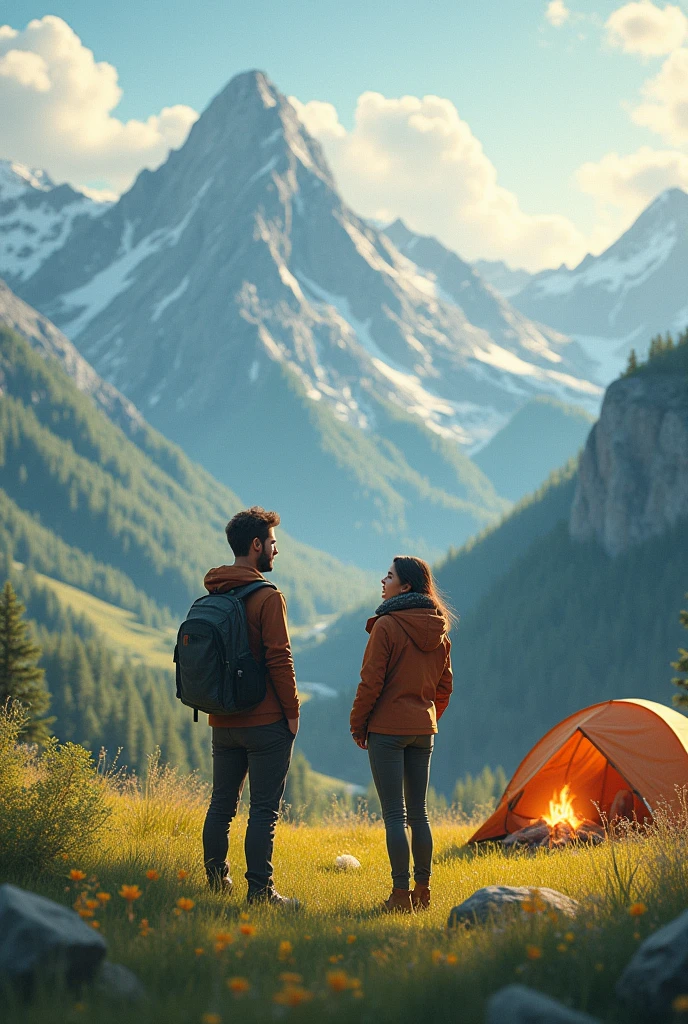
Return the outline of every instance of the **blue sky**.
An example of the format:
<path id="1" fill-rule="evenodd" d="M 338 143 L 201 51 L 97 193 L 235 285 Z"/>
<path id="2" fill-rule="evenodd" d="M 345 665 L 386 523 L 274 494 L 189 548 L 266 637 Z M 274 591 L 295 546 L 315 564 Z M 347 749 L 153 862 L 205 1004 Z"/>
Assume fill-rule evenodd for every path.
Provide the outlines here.
<path id="1" fill-rule="evenodd" d="M 199 0 L 194 3 L 120 0 L 116 5 L 93 4 L 93 0 L 59 0 L 51 7 L 23 0 L 4 0 L 0 21 L 21 32 L 30 20 L 52 14 L 64 20 L 96 58 L 116 67 L 122 96 L 111 116 L 142 121 L 177 103 L 200 111 L 235 73 L 255 66 L 266 71 L 282 91 L 304 102 L 321 101 L 334 105 L 343 130 L 353 130 L 358 97 L 371 90 L 389 98 L 435 95 L 451 102 L 496 170 L 499 186 L 514 194 L 524 215 L 554 215 L 568 218 L 588 242 L 624 225 L 641 205 L 585 193 L 573 177 L 585 162 L 599 163 L 609 152 L 628 157 L 642 147 L 685 154 L 685 147 L 632 120 L 631 110 L 639 104 L 644 83 L 656 76 L 670 53 L 627 52 L 610 44 L 605 22 L 624 5 L 614 0 L 565 0 L 566 18 L 557 25 L 547 18 L 547 0 L 434 0 L 431 4 L 319 0 L 254 0 L 248 3 Z M 25 160 L 25 155 L 6 151 L 12 143 L 0 122 L 0 156 Z M 104 183 L 107 173 L 93 172 L 89 183 Z M 662 18 L 666 4 L 653 7 Z"/>

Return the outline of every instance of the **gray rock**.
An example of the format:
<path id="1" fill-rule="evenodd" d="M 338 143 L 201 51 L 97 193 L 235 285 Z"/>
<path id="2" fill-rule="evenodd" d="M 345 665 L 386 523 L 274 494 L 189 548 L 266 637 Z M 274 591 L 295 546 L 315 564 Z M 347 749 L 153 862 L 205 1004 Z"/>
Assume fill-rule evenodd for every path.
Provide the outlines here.
<path id="1" fill-rule="evenodd" d="M 675 997 L 688 992 L 688 909 L 669 924 L 646 939 L 637 950 L 617 982 L 616 990 L 618 999 L 648 1017 L 667 1015 Z"/>
<path id="2" fill-rule="evenodd" d="M 585 542 L 595 540 L 613 557 L 637 544 L 664 533 L 684 517 L 688 508 L 688 380 L 680 374 L 643 373 L 620 379 L 608 388 L 599 421 L 592 430 L 581 458 L 569 527 L 572 538 Z"/>
<path id="3" fill-rule="evenodd" d="M 102 965 L 95 981 L 95 986 L 98 992 L 112 999 L 132 1003 L 143 1001 L 146 995 L 146 990 L 136 975 L 127 967 L 106 960 Z"/>
<path id="4" fill-rule="evenodd" d="M 460 925 L 483 924 L 495 916 L 518 910 L 523 904 L 536 898 L 544 904 L 546 908 L 570 918 L 576 915 L 579 905 L 577 901 L 553 889 L 503 886 L 487 886 L 477 891 L 463 903 L 453 908 L 449 917 L 448 926 L 452 928 Z"/>
<path id="5" fill-rule="evenodd" d="M 65 980 L 68 985 L 77 986 L 94 978 L 98 968 L 106 953 L 106 943 L 101 935 L 84 923 L 76 912 L 53 901 L 5 883 L 0 888 L 0 980 L 8 981 L 25 994 L 29 994 L 37 978 L 58 977 Z"/>
<path id="6" fill-rule="evenodd" d="M 485 1024 L 550 1024 L 594 1024 L 595 1019 L 587 1014 L 572 1010 L 548 996 L 522 985 L 514 984 L 502 989 L 490 998 L 487 1004 Z"/>

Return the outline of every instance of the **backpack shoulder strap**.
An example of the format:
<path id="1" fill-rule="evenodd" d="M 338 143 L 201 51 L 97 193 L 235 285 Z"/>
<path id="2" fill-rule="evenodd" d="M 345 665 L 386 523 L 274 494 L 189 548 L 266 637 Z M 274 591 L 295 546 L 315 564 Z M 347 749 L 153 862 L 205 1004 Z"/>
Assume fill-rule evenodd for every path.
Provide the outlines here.
<path id="1" fill-rule="evenodd" d="M 266 580 L 259 580 L 243 586 L 243 587 L 234 589 L 234 596 L 244 600 L 251 594 L 264 587 L 269 587 L 274 590 L 278 589 L 274 583 Z"/>

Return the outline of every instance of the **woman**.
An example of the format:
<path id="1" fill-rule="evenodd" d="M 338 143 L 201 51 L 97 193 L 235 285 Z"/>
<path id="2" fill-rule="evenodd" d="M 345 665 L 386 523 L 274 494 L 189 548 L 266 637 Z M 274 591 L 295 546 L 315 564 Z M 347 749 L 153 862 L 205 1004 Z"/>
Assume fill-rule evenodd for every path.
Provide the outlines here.
<path id="1" fill-rule="evenodd" d="M 382 809 L 393 881 L 392 895 L 382 904 L 385 911 L 409 912 L 429 908 L 432 855 L 432 840 L 426 804 L 430 764 L 437 722 L 447 707 L 452 689 L 449 630 L 452 617 L 438 594 L 429 565 L 418 557 L 396 556 L 382 584 L 383 601 L 365 627 L 370 636 L 364 657 L 359 684 L 350 719 L 351 731 L 357 746 L 368 750 L 373 778 Z M 415 888 L 410 892 L 410 862 L 407 823 L 411 830 L 411 850 L 413 855 Z"/>

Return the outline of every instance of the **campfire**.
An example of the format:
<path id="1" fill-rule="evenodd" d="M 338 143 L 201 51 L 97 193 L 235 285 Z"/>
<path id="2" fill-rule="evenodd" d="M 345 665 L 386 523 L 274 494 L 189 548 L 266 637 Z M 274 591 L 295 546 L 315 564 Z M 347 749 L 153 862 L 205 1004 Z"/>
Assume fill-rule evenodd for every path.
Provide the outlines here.
<path id="1" fill-rule="evenodd" d="M 574 810 L 573 799 L 569 785 L 565 785 L 558 795 L 555 791 L 549 803 L 549 811 L 531 824 L 509 835 L 501 841 L 506 848 L 522 847 L 533 849 L 545 847 L 551 849 L 564 847 L 573 843 L 600 843 L 605 837 L 604 828 L 588 819 L 580 818 Z"/>

